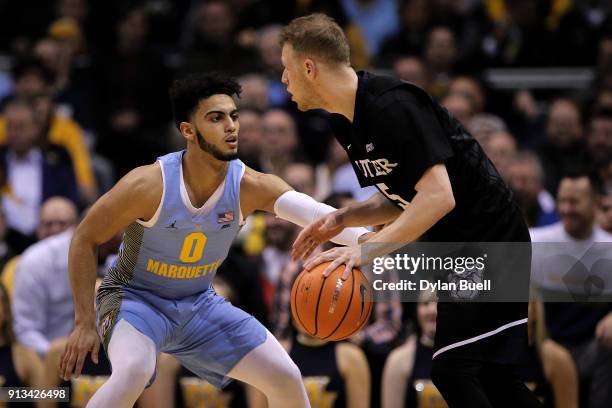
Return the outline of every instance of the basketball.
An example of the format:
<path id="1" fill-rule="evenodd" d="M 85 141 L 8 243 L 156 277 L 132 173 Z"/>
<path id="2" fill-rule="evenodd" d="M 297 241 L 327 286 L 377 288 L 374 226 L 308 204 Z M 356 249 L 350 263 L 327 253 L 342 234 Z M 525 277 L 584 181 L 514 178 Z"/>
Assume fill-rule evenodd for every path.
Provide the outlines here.
<path id="1" fill-rule="evenodd" d="M 345 339 L 353 335 L 363 327 L 369 319 L 373 305 L 372 300 L 372 290 L 368 281 L 359 269 L 353 268 L 345 282 L 340 278 L 346 266 L 341 265 L 337 268 L 326 278 L 321 275 L 330 262 L 325 262 L 308 271 L 304 270 L 297 277 L 292 287 L 291 294 L 291 308 L 294 321 L 305 332 L 322 340 L 337 341 Z"/>

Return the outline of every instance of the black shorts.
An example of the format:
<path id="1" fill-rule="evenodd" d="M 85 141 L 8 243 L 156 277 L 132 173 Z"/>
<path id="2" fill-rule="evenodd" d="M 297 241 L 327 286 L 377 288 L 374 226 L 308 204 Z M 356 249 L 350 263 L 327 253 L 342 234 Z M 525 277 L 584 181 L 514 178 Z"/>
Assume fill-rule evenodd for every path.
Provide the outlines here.
<path id="1" fill-rule="evenodd" d="M 512 364 L 518 362 L 527 344 L 527 322 L 529 287 L 531 267 L 531 250 L 529 232 L 519 212 L 511 213 L 507 223 L 498 232 L 492 231 L 486 241 L 519 243 L 515 245 L 495 245 L 496 254 L 488 259 L 496 259 L 497 264 L 493 262 L 485 268 L 484 279 L 491 279 L 492 290 L 485 294 L 485 299 L 491 301 L 461 302 L 452 301 L 443 293 L 439 295 L 436 334 L 434 348 L 434 359 L 443 356 L 463 357 L 485 361 Z M 519 250 L 507 249 L 512 246 Z"/>

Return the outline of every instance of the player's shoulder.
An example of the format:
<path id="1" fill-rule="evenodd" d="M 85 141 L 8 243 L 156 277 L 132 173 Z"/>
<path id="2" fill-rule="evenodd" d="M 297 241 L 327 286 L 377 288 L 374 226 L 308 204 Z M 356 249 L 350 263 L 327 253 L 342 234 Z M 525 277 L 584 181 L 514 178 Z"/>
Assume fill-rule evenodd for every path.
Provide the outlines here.
<path id="1" fill-rule="evenodd" d="M 273 174 L 260 172 L 253 169 L 245 165 L 245 170 L 241 182 L 241 189 L 251 191 L 260 191 L 258 192 L 273 190 L 277 187 L 282 185 L 284 188 L 285 184 L 281 178 Z"/>
<path id="2" fill-rule="evenodd" d="M 150 165 L 140 166 L 135 168 L 129 172 L 119 181 L 117 186 L 130 192 L 133 194 L 154 195 L 161 192 L 163 188 L 163 178 L 161 166 L 158 161 Z"/>
<path id="3" fill-rule="evenodd" d="M 359 72 L 361 83 L 363 89 L 364 95 L 367 99 L 367 104 L 372 108 L 371 111 L 375 112 L 380 110 L 384 110 L 390 107 L 397 107 L 397 104 L 423 104 L 431 102 L 431 98 L 427 92 L 414 84 L 389 76 L 373 74 L 368 72 Z"/>

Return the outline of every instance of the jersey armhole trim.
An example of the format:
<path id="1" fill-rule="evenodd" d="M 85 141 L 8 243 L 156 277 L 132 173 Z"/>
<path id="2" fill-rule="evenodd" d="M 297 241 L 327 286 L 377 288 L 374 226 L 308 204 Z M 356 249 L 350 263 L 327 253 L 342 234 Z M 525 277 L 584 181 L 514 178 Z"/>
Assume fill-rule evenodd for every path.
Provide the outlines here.
<path id="1" fill-rule="evenodd" d="M 246 222 L 244 218 L 243 217 L 241 206 L 240 195 L 240 187 L 239 189 L 238 199 L 239 215 L 239 227 L 240 227 L 244 226 Z M 238 182 L 238 186 L 240 186 L 242 178 L 243 178 L 246 168 L 246 166 L 243 162 L 242 165 L 240 176 Z"/>
<path id="2" fill-rule="evenodd" d="M 151 219 L 145 222 L 145 221 L 138 219 L 136 222 L 146 228 L 150 228 L 154 226 L 157 222 L 159 218 L 164 202 L 166 190 L 165 185 L 165 176 L 163 164 L 160 159 L 159 163 L 161 171 L 162 177 L 162 194 L 160 203 L 155 213 Z"/>

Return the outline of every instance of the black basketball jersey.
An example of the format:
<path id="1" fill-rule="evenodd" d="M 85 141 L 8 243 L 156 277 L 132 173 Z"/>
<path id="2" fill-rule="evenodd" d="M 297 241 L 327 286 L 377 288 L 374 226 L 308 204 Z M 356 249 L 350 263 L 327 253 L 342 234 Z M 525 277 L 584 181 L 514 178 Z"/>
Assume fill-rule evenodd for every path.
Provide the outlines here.
<path id="1" fill-rule="evenodd" d="M 312 408 L 346 408 L 346 387 L 337 365 L 336 348 L 337 343 L 331 342 L 318 346 L 310 346 L 304 345 L 295 340 L 292 345 L 289 354 L 291 358 L 299 368 L 301 372 L 308 397 Z"/>
<path id="2" fill-rule="evenodd" d="M 358 79 L 353 122 L 338 114 L 332 114 L 332 128 L 338 140 L 347 153 L 361 185 L 374 186 L 399 208 L 405 209 L 416 194 L 415 186 L 428 168 L 443 163 L 446 167 L 455 200 L 455 207 L 426 232 L 421 240 L 433 242 L 530 242 L 529 233 L 512 193 L 478 143 L 454 117 L 421 88 L 401 80 L 360 71 L 357 75 Z M 442 300 L 438 305 L 438 323 L 434 354 L 457 348 L 453 353 L 462 352 L 467 357 L 506 362 L 514 361 L 519 346 L 524 340 L 527 304 L 518 300 L 513 303 L 449 303 L 443 292 L 438 292 Z M 503 257 L 504 270 L 512 270 L 511 276 L 497 271 L 490 256 L 484 278 L 512 282 L 521 289 L 514 296 L 526 300 L 528 296 L 531 257 L 528 249 L 528 256 L 511 260 L 517 267 L 508 268 L 507 257 Z M 495 290 L 504 291 L 503 285 L 492 282 L 492 291 L 485 293 L 492 299 Z M 487 338 L 500 332 L 513 338 L 493 339 Z M 475 344 L 464 341 L 477 338 L 479 344 Z"/>
<path id="3" fill-rule="evenodd" d="M 195 408 L 243 408 L 247 406 L 246 397 L 244 386 L 240 381 L 234 380 L 222 389 L 218 389 L 189 370 L 183 367 L 179 373 L 177 380 L 176 407 Z"/>
<path id="4" fill-rule="evenodd" d="M 419 87 L 397 79 L 359 71 L 353 123 L 340 114 L 332 114 L 332 128 L 336 137 L 347 153 L 361 186 L 374 186 L 398 207 L 404 209 L 416 194 L 415 186 L 426 170 L 436 164 L 445 163 L 455 199 L 455 208 L 432 227 L 426 234 L 427 239 L 434 242 L 524 242 L 525 236 L 515 236 L 507 232 L 505 226 L 510 222 L 524 223 L 511 191 L 477 142 L 455 118 Z"/>
<path id="5" fill-rule="evenodd" d="M 25 387 L 29 385 L 22 383 L 16 371 L 15 363 L 13 358 L 12 347 L 11 345 L 7 345 L 0 347 L 0 387 Z M 7 404 L 7 407 L 34 407 L 33 403 L 14 402 Z"/>

